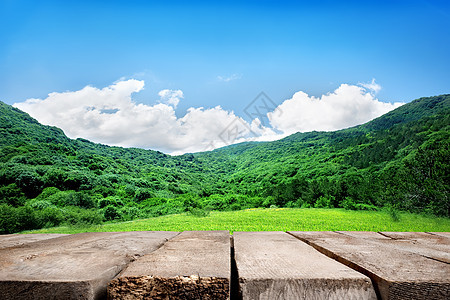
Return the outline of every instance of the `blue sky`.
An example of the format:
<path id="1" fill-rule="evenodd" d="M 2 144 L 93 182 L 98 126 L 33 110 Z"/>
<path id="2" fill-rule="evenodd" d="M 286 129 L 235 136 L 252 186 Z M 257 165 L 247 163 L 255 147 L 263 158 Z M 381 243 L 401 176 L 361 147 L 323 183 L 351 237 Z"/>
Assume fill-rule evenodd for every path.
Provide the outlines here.
<path id="1" fill-rule="evenodd" d="M 183 91 L 183 98 L 176 107 L 176 115 L 181 118 L 189 107 L 213 108 L 218 105 L 241 116 L 245 107 L 263 90 L 277 105 L 290 98 L 299 90 L 316 97 L 336 90 L 342 84 L 368 83 L 374 79 L 382 87 L 375 97 L 384 102 L 408 102 L 418 97 L 449 93 L 450 73 L 450 4 L 446 1 L 309 1 L 117 1 L 36 1 L 0 0 L 0 100 L 10 104 L 22 102 L 30 98 L 44 99 L 51 92 L 78 91 L 89 85 L 101 89 L 121 80 L 134 79 L 145 81 L 145 88 L 133 95 L 133 101 L 153 106 L 160 101 L 159 92 L 165 89 Z"/>

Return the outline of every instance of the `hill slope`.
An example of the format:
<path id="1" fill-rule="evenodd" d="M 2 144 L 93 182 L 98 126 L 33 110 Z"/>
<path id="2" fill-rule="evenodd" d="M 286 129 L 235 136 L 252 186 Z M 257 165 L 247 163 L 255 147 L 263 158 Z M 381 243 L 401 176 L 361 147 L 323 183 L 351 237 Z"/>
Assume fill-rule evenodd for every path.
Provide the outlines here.
<path id="1" fill-rule="evenodd" d="M 172 157 L 156 151 L 105 146 L 80 139 L 68 139 L 60 129 L 40 124 L 26 113 L 0 102 L 0 233 L 64 223 L 90 222 L 97 223 L 103 220 L 128 219 L 187 211 L 202 213 L 204 209 L 224 210 L 275 205 L 293 207 L 344 207 L 348 209 L 372 209 L 383 206 L 413 211 L 424 211 L 450 217 L 449 192 L 449 176 L 450 94 L 418 99 L 366 124 L 334 132 L 297 133 L 276 142 L 244 143 L 206 152 Z"/>

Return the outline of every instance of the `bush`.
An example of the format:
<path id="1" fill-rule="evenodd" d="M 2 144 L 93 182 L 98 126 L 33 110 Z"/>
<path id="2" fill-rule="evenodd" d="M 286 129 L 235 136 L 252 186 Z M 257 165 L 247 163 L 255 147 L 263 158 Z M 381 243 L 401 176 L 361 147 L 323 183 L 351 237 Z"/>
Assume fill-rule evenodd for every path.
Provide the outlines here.
<path id="1" fill-rule="evenodd" d="M 377 211 L 378 209 L 379 208 L 374 205 L 368 204 L 365 204 L 359 203 L 355 205 L 356 210 L 362 210 L 373 211 Z"/>
<path id="2" fill-rule="evenodd" d="M 33 198 L 40 194 L 42 191 L 43 186 L 43 182 L 38 174 L 34 172 L 28 171 L 23 171 L 25 172 L 21 173 L 17 176 L 15 181 L 17 185 L 29 198 Z"/>
<path id="3" fill-rule="evenodd" d="M 34 204 L 19 207 L 16 208 L 9 205 L 1 204 L 0 207 L 0 234 L 14 233 L 19 231 L 37 229 L 44 227 L 52 227 L 64 224 L 72 225 L 81 224 L 101 224 L 103 217 L 95 210 L 88 210 L 77 207 L 67 207 L 63 209 L 53 206 L 45 201 L 41 200 L 33 203 Z M 33 205 L 37 207 L 33 209 Z"/>
<path id="4" fill-rule="evenodd" d="M 39 228 L 38 222 L 36 219 L 35 213 L 31 207 L 27 206 L 21 206 L 16 208 L 6 204 L 0 204 L 0 234 L 4 234 L 13 233 L 25 230 Z"/>
<path id="5" fill-rule="evenodd" d="M 126 206 L 128 207 L 124 207 L 120 210 L 121 216 L 122 214 L 122 219 L 127 220 L 132 220 L 137 218 L 141 216 L 140 210 L 136 207 L 132 206 Z"/>
<path id="6" fill-rule="evenodd" d="M 223 210 L 228 206 L 226 198 L 222 195 L 218 194 L 214 194 L 204 199 L 203 204 L 205 207 L 211 210 Z"/>
<path id="7" fill-rule="evenodd" d="M 54 187 L 47 187 L 45 188 L 44 188 L 40 195 L 37 197 L 35 198 L 41 199 L 45 199 L 61 191 L 58 188 Z"/>
<path id="8" fill-rule="evenodd" d="M 150 198 L 154 197 L 154 195 L 150 189 L 142 188 L 138 188 L 135 193 L 135 200 L 138 202 L 140 202 Z"/>
<path id="9" fill-rule="evenodd" d="M 263 201 L 262 206 L 267 208 L 272 206 L 276 206 L 276 199 L 272 196 L 267 196 L 265 200 Z"/>
<path id="10" fill-rule="evenodd" d="M 28 206 L 29 204 L 32 208 L 40 210 L 51 207 L 55 207 L 54 206 L 50 201 L 44 200 L 30 200 L 32 201 L 28 202 Z"/>
<path id="11" fill-rule="evenodd" d="M 115 206 L 109 205 L 105 208 L 104 214 L 104 218 L 108 221 L 119 219 L 121 218 L 121 216 L 120 212 Z"/>
<path id="12" fill-rule="evenodd" d="M 354 200 L 350 197 L 345 197 L 345 199 L 341 202 L 343 208 L 347 210 L 356 210 L 356 204 Z"/>
<path id="13" fill-rule="evenodd" d="M 333 208 L 334 196 L 330 196 L 324 197 L 326 196 L 320 196 L 316 201 L 314 205 L 315 208 Z"/>
<path id="14" fill-rule="evenodd" d="M 0 187 L 0 203 L 8 204 L 13 206 L 16 207 L 24 205 L 26 201 L 26 197 L 24 193 L 21 190 L 15 183 L 13 183 L 6 186 Z"/>
<path id="15" fill-rule="evenodd" d="M 311 204 L 307 202 L 303 202 L 301 206 L 301 208 L 311 208 Z"/>
<path id="16" fill-rule="evenodd" d="M 297 202 L 292 201 L 288 201 L 290 202 L 286 203 L 285 207 L 290 208 L 294 208 L 298 207 L 298 206 Z"/>
<path id="17" fill-rule="evenodd" d="M 124 205 L 120 198 L 112 196 L 110 196 L 106 198 L 100 200 L 98 204 L 99 206 L 99 208 L 104 208 L 109 205 L 116 206 L 116 207 Z"/>
<path id="18" fill-rule="evenodd" d="M 97 224 L 99 224 L 103 221 L 103 217 L 98 210 L 92 209 L 83 209 L 79 207 L 68 207 L 63 209 L 63 211 L 65 218 L 64 223 L 71 225 Z"/>
<path id="19" fill-rule="evenodd" d="M 48 197 L 47 200 L 56 205 L 61 207 L 72 206 L 76 206 L 84 208 L 96 208 L 96 202 L 90 195 L 85 192 L 65 191 L 60 191 Z"/>
<path id="20" fill-rule="evenodd" d="M 240 203 L 235 203 L 237 202 L 233 203 L 230 205 L 230 209 L 234 211 L 241 210 L 242 208 Z"/>
<path id="21" fill-rule="evenodd" d="M 49 207 L 44 207 L 44 208 L 35 212 L 36 214 L 36 218 L 38 222 L 39 228 L 43 228 L 41 227 L 47 228 L 57 226 L 64 222 L 66 219 L 64 214 L 63 211 L 59 208 L 52 206 L 47 206 Z M 39 201 L 42 202 L 46 202 L 44 201 Z"/>

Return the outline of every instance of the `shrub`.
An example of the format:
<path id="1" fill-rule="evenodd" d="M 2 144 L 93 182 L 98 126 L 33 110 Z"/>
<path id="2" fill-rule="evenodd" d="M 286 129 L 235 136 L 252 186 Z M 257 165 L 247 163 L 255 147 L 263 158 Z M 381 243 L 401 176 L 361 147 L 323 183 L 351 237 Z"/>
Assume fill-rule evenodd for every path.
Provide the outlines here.
<path id="1" fill-rule="evenodd" d="M 64 222 L 66 219 L 64 214 L 62 210 L 59 208 L 53 206 L 49 206 L 41 209 L 35 212 L 36 214 L 36 218 L 38 222 L 39 226 L 37 227 L 42 228 L 42 227 L 47 228 L 57 226 Z M 39 201 L 42 202 L 47 202 L 45 201 Z"/>
<path id="2" fill-rule="evenodd" d="M 356 210 L 361 210 L 374 211 L 378 210 L 378 207 L 374 206 L 376 205 L 369 204 L 359 203 L 355 205 Z"/>
<path id="3" fill-rule="evenodd" d="M 314 205 L 315 208 L 333 208 L 334 196 L 330 196 L 324 197 L 326 196 L 320 196 L 316 201 Z"/>
<path id="4" fill-rule="evenodd" d="M 65 191 L 61 191 L 52 195 L 47 198 L 50 202 L 56 205 L 61 207 L 72 206 L 78 206 L 84 208 L 96 208 L 96 202 L 90 195 L 85 192 Z"/>
<path id="5" fill-rule="evenodd" d="M 154 195 L 150 189 L 142 188 L 138 188 L 135 193 L 135 200 L 138 202 L 140 202 L 150 198 L 154 197 Z"/>
<path id="6" fill-rule="evenodd" d="M 54 187 L 47 187 L 45 188 L 44 188 L 40 195 L 37 197 L 35 198 L 41 199 L 45 199 L 61 191 L 58 188 Z"/>
<path id="7" fill-rule="evenodd" d="M 211 210 L 224 210 L 227 206 L 228 205 L 226 200 L 224 196 L 219 194 L 214 194 L 208 197 L 203 201 L 203 205 L 207 208 Z"/>
<path id="8" fill-rule="evenodd" d="M 38 201 L 30 200 L 32 201 L 28 202 L 28 206 L 29 204 L 32 208 L 40 210 L 50 207 L 54 207 L 54 206 L 50 201 L 44 200 L 36 200 Z"/>
<path id="9" fill-rule="evenodd" d="M 25 195 L 21 190 L 15 183 L 13 183 L 6 186 L 4 186 L 0 187 L 0 203 L 3 203 L 11 205 L 15 207 L 21 206 L 25 204 L 26 200 L 26 196 Z"/>
<path id="10" fill-rule="evenodd" d="M 137 207 L 131 206 L 132 207 L 126 206 L 128 207 L 124 207 L 120 210 L 121 216 L 122 214 L 122 219 L 127 220 L 132 220 L 137 218 L 141 215 L 140 211 Z"/>
<path id="11" fill-rule="evenodd" d="M 235 203 L 237 202 L 233 203 L 230 205 L 230 209 L 234 211 L 242 209 L 241 208 L 241 204 L 239 203 Z"/>
<path id="12" fill-rule="evenodd" d="M 18 187 L 20 187 L 23 192 L 30 198 L 33 198 L 40 194 L 42 190 L 43 186 L 43 182 L 40 177 L 37 173 L 28 171 L 23 171 L 25 172 L 21 173 L 17 176 L 15 181 Z"/>
<path id="13" fill-rule="evenodd" d="M 98 204 L 99 206 L 99 208 L 103 208 L 109 205 L 116 206 L 116 207 L 124 205 L 120 198 L 118 197 L 110 196 L 106 198 L 100 200 Z"/>
<path id="14" fill-rule="evenodd" d="M 73 206 L 71 207 L 66 207 L 61 210 L 64 215 L 64 219 L 63 223 L 70 225 L 74 225 L 95 224 L 99 224 L 103 221 L 103 217 L 98 210 L 92 209 L 85 209 L 78 207 Z"/>
<path id="15" fill-rule="evenodd" d="M 115 206 L 109 205 L 105 208 L 104 214 L 104 218 L 108 221 L 119 219 L 121 218 L 121 215 L 119 211 Z"/>
<path id="16" fill-rule="evenodd" d="M 342 202 L 342 207 L 347 210 L 356 210 L 356 204 L 354 200 L 350 197 L 345 197 L 345 198 Z"/>
<path id="17" fill-rule="evenodd" d="M 276 199 L 272 196 L 267 196 L 265 200 L 263 201 L 262 206 L 267 208 L 269 207 L 276 206 Z"/>
<path id="18" fill-rule="evenodd" d="M 36 219 L 35 213 L 31 207 L 27 206 L 21 206 L 16 208 L 6 204 L 0 204 L 0 234 L 4 234 L 13 233 L 29 229 L 39 228 L 38 223 Z"/>

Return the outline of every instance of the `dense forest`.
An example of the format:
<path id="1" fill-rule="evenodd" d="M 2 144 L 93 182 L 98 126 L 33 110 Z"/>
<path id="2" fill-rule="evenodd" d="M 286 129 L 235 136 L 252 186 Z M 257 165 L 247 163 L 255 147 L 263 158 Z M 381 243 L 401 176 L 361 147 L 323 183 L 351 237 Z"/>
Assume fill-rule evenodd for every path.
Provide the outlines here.
<path id="1" fill-rule="evenodd" d="M 450 187 L 449 151 L 450 131 L 450 94 L 418 99 L 363 125 L 334 132 L 297 133 L 275 142 L 250 142 L 233 145 L 207 152 L 172 156 L 156 151 L 132 148 L 111 147 L 80 139 L 69 139 L 59 128 L 42 125 L 22 111 L 0 101 L 0 234 L 64 224 L 94 224 L 112 220 L 128 220 L 184 212 L 201 216 L 211 210 L 236 210 L 255 207 L 339 207 L 355 210 L 375 210 L 381 208 L 418 212 L 450 217 L 449 191 Z"/>

